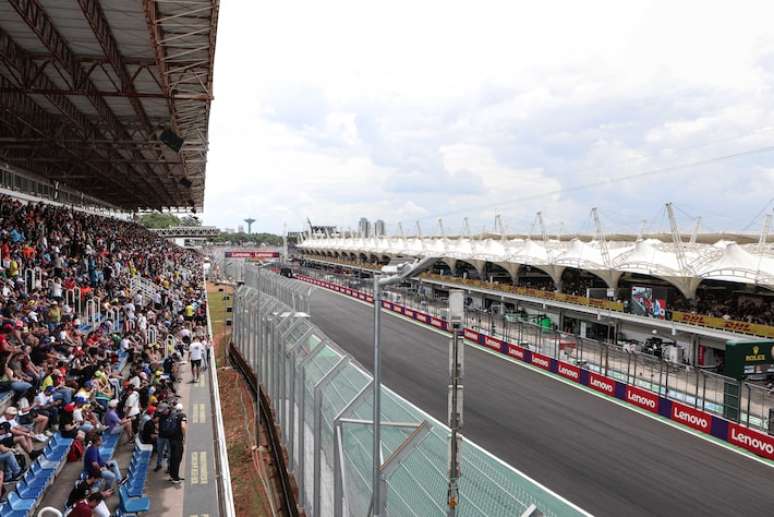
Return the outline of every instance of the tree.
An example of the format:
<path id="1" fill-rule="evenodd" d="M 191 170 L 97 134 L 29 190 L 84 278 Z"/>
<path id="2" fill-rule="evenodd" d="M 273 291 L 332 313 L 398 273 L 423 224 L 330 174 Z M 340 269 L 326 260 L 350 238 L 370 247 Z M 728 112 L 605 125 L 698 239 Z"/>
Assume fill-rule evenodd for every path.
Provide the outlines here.
<path id="1" fill-rule="evenodd" d="M 181 221 L 177 216 L 171 213 L 158 213 L 154 212 L 141 215 L 138 220 L 139 223 L 149 229 L 162 229 L 180 225 Z"/>

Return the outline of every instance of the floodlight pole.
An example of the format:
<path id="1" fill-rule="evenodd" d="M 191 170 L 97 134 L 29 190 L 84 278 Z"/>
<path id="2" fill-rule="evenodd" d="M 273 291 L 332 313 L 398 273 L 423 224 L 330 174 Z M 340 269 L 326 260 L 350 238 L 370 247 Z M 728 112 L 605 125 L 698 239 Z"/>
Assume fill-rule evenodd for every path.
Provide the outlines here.
<path id="1" fill-rule="evenodd" d="M 383 517 L 386 512 L 386 498 L 383 493 L 386 484 L 383 478 L 381 454 L 381 359 L 380 338 L 381 316 L 381 288 L 407 280 L 420 274 L 430 268 L 438 260 L 434 257 L 425 257 L 410 264 L 406 263 L 397 269 L 397 274 L 385 277 L 374 273 L 373 293 L 374 313 L 374 344 L 373 391 L 373 436 L 372 463 L 373 467 L 372 476 L 372 497 L 371 504 L 373 517 Z"/>

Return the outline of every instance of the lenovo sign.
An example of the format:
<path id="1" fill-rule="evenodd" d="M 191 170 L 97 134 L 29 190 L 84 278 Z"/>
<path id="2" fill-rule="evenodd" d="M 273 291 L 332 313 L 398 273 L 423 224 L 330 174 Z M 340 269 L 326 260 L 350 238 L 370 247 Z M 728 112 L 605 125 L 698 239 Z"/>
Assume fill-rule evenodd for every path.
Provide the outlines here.
<path id="1" fill-rule="evenodd" d="M 652 412 L 658 413 L 659 401 L 658 396 L 648 391 L 627 384 L 626 391 L 626 400 L 632 404 Z"/>
<path id="2" fill-rule="evenodd" d="M 502 342 L 498 339 L 487 336 L 485 336 L 484 341 L 484 345 L 490 348 L 495 350 L 500 351 Z"/>
<path id="3" fill-rule="evenodd" d="M 578 382 L 580 381 L 580 370 L 578 367 L 561 362 L 558 362 L 557 369 L 557 373 L 571 380 Z"/>
<path id="4" fill-rule="evenodd" d="M 709 434 L 711 431 L 712 417 L 705 413 L 692 407 L 673 401 L 672 403 L 671 418 L 673 420 L 695 429 Z"/>
<path id="5" fill-rule="evenodd" d="M 464 328 L 464 338 L 473 341 L 478 342 L 479 338 L 479 333 L 476 332 L 470 329 L 466 328 L 465 330 Z"/>
<path id="6" fill-rule="evenodd" d="M 762 434 L 737 424 L 733 423 L 729 423 L 729 430 L 728 441 L 733 444 L 744 448 L 756 454 L 770 459 L 774 459 L 774 437 Z"/>
<path id="7" fill-rule="evenodd" d="M 533 364 L 541 368 L 546 370 L 550 370 L 551 366 L 551 360 L 549 357 L 536 353 L 532 353 L 532 364 Z"/>
<path id="8" fill-rule="evenodd" d="M 513 344 L 509 344 L 508 349 L 508 354 L 521 360 L 525 360 L 525 350 L 521 347 Z"/>
<path id="9" fill-rule="evenodd" d="M 240 258 L 261 259 L 278 258 L 280 255 L 278 251 L 225 251 L 225 257 L 230 258 Z"/>
<path id="10" fill-rule="evenodd" d="M 606 377 L 589 371 L 588 386 L 598 391 L 611 396 L 615 396 L 615 382 Z"/>

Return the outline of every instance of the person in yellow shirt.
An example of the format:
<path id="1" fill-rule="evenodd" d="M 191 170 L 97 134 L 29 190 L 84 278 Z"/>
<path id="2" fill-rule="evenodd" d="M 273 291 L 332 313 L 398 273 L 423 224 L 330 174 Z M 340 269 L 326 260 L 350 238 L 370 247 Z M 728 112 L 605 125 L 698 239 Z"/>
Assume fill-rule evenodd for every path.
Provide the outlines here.
<path id="1" fill-rule="evenodd" d="M 18 276 L 19 271 L 19 267 L 18 263 L 15 259 L 11 259 L 8 270 L 9 270 L 9 275 L 10 277 L 14 277 Z"/>

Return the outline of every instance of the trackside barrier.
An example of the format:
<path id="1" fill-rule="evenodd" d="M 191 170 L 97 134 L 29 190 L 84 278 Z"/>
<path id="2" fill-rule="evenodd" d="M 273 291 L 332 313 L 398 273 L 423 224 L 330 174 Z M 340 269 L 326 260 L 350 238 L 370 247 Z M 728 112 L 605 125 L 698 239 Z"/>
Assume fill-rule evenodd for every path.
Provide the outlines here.
<path id="1" fill-rule="evenodd" d="M 664 397 L 650 391 L 530 350 L 524 347 L 479 332 L 471 328 L 464 328 L 464 338 L 487 348 L 509 356 L 590 388 L 609 397 L 615 398 L 683 425 L 710 435 L 770 460 L 774 460 L 774 436 L 765 434 L 685 404 Z M 383 308 L 392 312 L 442 330 L 447 330 L 447 322 L 441 318 L 389 301 L 383 301 Z M 297 274 L 296 279 L 349 296 L 373 304 L 373 299 L 360 291 L 305 275 Z"/>
<path id="2" fill-rule="evenodd" d="M 245 283 L 234 292 L 232 336 L 230 355 L 238 369 L 254 380 L 272 400 L 262 412 L 280 426 L 287 453 L 287 470 L 293 474 L 298 488 L 296 500 L 310 517 L 341 517 L 369 515 L 372 490 L 370 482 L 373 463 L 372 378 L 359 364 L 310 321 L 307 314 L 281 300 L 296 301 L 301 308 L 309 304 L 294 297 L 300 283 L 286 284 L 284 279 L 265 270 L 254 274 L 248 265 Z M 447 478 L 448 427 L 382 386 L 383 400 L 381 417 L 385 515 L 413 517 L 446 516 L 448 511 L 444 502 Z M 548 517 L 568 517 L 588 514 L 496 458 L 465 438 L 462 446 L 464 450 L 458 516 L 507 517 L 538 514 Z"/>

